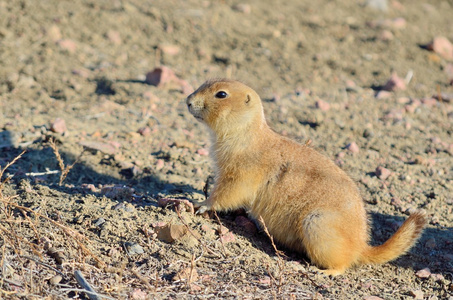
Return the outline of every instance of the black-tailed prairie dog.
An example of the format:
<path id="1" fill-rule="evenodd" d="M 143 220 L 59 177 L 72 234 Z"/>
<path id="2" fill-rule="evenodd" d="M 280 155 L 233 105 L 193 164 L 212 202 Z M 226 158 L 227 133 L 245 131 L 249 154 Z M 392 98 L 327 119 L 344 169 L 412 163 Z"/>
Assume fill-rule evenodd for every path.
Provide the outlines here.
<path id="1" fill-rule="evenodd" d="M 215 180 L 214 189 L 205 204 L 211 210 L 222 211 L 244 208 L 255 218 L 262 217 L 269 231 L 277 241 L 291 249 L 305 252 L 314 264 L 324 269 L 324 274 L 339 275 L 352 265 L 371 263 L 382 263 L 395 259 L 409 250 L 419 237 L 426 223 L 425 213 L 419 211 L 412 214 L 391 238 L 382 245 L 374 247 L 368 244 L 370 235 L 368 218 L 356 185 L 350 177 L 329 159 L 308 146 L 297 143 L 276 133 L 267 125 L 259 95 L 252 89 L 237 81 L 222 79 L 207 81 L 187 98 L 188 109 L 194 117 L 207 125 L 210 129 L 212 146 L 211 154 L 215 164 Z"/>

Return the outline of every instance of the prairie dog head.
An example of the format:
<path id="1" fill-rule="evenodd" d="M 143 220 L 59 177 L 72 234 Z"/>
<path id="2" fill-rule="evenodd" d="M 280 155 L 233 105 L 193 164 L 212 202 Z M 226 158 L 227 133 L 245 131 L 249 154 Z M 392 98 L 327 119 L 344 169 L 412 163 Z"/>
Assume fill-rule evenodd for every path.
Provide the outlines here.
<path id="1" fill-rule="evenodd" d="M 260 97 L 255 91 L 241 82 L 225 79 L 219 79 L 217 80 L 211 80 L 206 82 L 187 98 L 186 102 L 191 113 L 196 119 L 206 124 L 216 133 L 227 133 L 233 131 L 245 129 L 258 121 L 260 123 L 264 122 L 264 115 Z"/>

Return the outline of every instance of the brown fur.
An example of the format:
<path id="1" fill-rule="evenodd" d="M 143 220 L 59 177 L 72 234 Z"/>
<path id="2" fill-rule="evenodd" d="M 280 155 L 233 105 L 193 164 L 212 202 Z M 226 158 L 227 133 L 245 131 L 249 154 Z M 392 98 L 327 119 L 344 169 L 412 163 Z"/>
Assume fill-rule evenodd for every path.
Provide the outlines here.
<path id="1" fill-rule="evenodd" d="M 330 160 L 310 147 L 299 144 L 272 131 L 265 121 L 261 100 L 256 92 L 240 82 L 225 79 L 208 81 L 187 98 L 187 104 L 191 113 L 211 129 L 212 157 L 215 163 L 215 183 L 214 188 L 206 203 L 208 208 L 220 211 L 232 210 L 243 207 L 249 209 L 251 215 L 256 218 L 262 216 L 270 232 L 276 240 L 292 249 L 306 252 L 314 264 L 326 269 L 325 274 L 338 275 L 354 264 L 369 263 L 382 263 L 394 259 L 408 251 L 420 235 L 426 223 L 424 214 L 420 212 L 411 215 L 397 232 L 383 245 L 376 247 L 369 246 L 369 229 L 367 215 L 356 185 L 350 177 Z M 223 99 L 215 98 L 218 91 L 225 91 L 228 96 Z"/>

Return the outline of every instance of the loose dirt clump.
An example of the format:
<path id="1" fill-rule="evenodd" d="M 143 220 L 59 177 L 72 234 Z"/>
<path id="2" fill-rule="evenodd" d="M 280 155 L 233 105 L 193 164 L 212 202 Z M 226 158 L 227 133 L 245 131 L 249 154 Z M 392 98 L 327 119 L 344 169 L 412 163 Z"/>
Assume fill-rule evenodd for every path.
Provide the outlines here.
<path id="1" fill-rule="evenodd" d="M 126 299 L 207 298 L 372 299 L 448 299 L 453 297 L 453 84 L 451 1 L 261 1 L 90 1 L 0 1 L 0 270 L 0 298 L 11 299 L 71 298 Z M 213 173 L 209 156 L 208 131 L 189 114 L 183 99 L 195 88 L 212 77 L 228 77 L 244 81 L 262 96 L 268 121 L 275 130 L 302 143 L 306 141 L 333 160 L 357 181 L 372 221 L 371 244 L 381 244 L 391 236 L 413 209 L 424 208 L 430 222 L 419 242 L 408 254 L 388 264 L 355 268 L 336 278 L 324 278 L 305 256 L 291 252 L 272 241 L 256 220 L 249 220 L 245 211 L 209 216 L 194 215 L 196 204 L 210 194 L 205 184 Z"/>

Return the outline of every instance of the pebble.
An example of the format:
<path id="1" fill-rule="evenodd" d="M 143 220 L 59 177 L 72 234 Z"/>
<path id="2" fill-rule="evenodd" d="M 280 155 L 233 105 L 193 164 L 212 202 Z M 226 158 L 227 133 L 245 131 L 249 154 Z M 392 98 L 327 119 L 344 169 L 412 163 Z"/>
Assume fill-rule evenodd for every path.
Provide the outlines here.
<path id="1" fill-rule="evenodd" d="M 60 30 L 58 26 L 56 25 L 52 25 L 52 26 L 48 28 L 46 33 L 49 38 L 54 42 L 56 42 L 62 38 L 62 35 Z"/>
<path id="2" fill-rule="evenodd" d="M 413 297 L 415 299 L 423 299 L 424 297 L 424 293 L 420 290 L 412 290 L 414 291 L 409 291 L 409 295 Z"/>
<path id="3" fill-rule="evenodd" d="M 382 30 L 378 36 L 378 39 L 382 41 L 390 41 L 394 39 L 394 36 L 392 32 L 388 30 L 383 30 L 383 32 Z"/>
<path id="4" fill-rule="evenodd" d="M 257 232 L 257 229 L 254 223 L 247 218 L 243 216 L 238 216 L 237 218 L 236 216 L 235 222 L 238 226 L 242 227 L 246 232 L 253 235 L 254 234 Z"/>
<path id="5" fill-rule="evenodd" d="M 120 45 L 122 42 L 122 40 L 119 32 L 114 30 L 109 30 L 106 34 L 106 36 L 110 41 L 116 45 Z"/>
<path id="6" fill-rule="evenodd" d="M 354 153 L 359 153 L 360 150 L 358 145 L 354 142 L 350 142 L 352 143 L 348 144 L 345 148 L 351 152 Z"/>
<path id="7" fill-rule="evenodd" d="M 396 73 L 392 73 L 391 77 L 389 79 L 385 84 L 382 89 L 386 91 L 397 91 L 401 90 L 401 91 L 406 89 L 406 84 L 403 78 L 402 80 Z"/>
<path id="8" fill-rule="evenodd" d="M 197 152 L 198 154 L 203 156 L 207 156 L 209 155 L 209 151 L 206 149 L 204 148 L 200 148 L 202 149 L 198 149 Z"/>
<path id="9" fill-rule="evenodd" d="M 103 218 L 99 218 L 99 220 L 98 218 L 94 224 L 94 226 L 98 227 L 105 223 L 107 221 Z"/>
<path id="10" fill-rule="evenodd" d="M 444 276 L 441 274 L 434 273 L 430 275 L 430 278 L 434 280 L 436 282 L 440 282 L 444 280 L 445 280 Z"/>
<path id="11" fill-rule="evenodd" d="M 152 71 L 147 73 L 146 76 L 146 83 L 159 87 L 172 82 L 179 81 L 179 79 L 171 69 L 165 66 L 161 66 L 163 67 L 158 67 L 156 68 Z"/>
<path id="12" fill-rule="evenodd" d="M 213 234 L 215 233 L 214 229 L 210 226 L 206 224 L 203 224 L 201 227 L 201 228 L 205 233 L 209 234 Z"/>
<path id="13" fill-rule="evenodd" d="M 60 283 L 62 279 L 62 276 L 60 275 L 57 275 L 53 276 L 53 277 L 49 279 L 49 283 L 52 285 L 56 285 Z"/>
<path id="14" fill-rule="evenodd" d="M 67 51 L 70 53 L 75 53 L 76 49 L 77 51 L 77 46 L 76 42 L 70 39 L 62 39 L 58 41 L 57 40 L 57 45 L 62 49 Z"/>
<path id="15" fill-rule="evenodd" d="M 390 170 L 385 168 L 381 166 L 378 166 L 375 171 L 376 176 L 380 179 L 382 180 L 386 180 L 392 173 Z"/>
<path id="16" fill-rule="evenodd" d="M 220 240 L 225 244 L 232 242 L 235 242 L 236 240 L 236 239 L 233 233 L 231 232 L 229 232 L 220 236 Z"/>
<path id="17" fill-rule="evenodd" d="M 142 254 L 144 253 L 144 248 L 137 243 L 133 242 L 127 242 L 124 244 L 127 251 L 127 252 L 129 255 Z"/>
<path id="18" fill-rule="evenodd" d="M 384 300 L 384 299 L 377 296 L 368 296 L 364 297 L 364 300 Z"/>
<path id="19" fill-rule="evenodd" d="M 330 108 L 330 104 L 322 100 L 318 100 L 319 101 L 316 101 L 315 105 L 317 106 L 315 107 L 323 111 L 328 111 Z"/>
<path id="20" fill-rule="evenodd" d="M 380 100 L 383 99 L 387 99 L 391 97 L 392 97 L 392 93 L 388 91 L 382 90 L 381 90 L 376 93 L 375 98 L 380 99 Z"/>
<path id="21" fill-rule="evenodd" d="M 172 243 L 177 240 L 184 236 L 188 232 L 187 227 L 183 226 L 185 225 L 166 224 L 166 225 L 160 227 L 156 227 L 157 236 L 159 240 L 169 243 Z"/>
<path id="22" fill-rule="evenodd" d="M 67 131 L 67 127 L 64 119 L 58 118 L 56 118 L 54 122 L 51 124 L 50 129 L 53 132 L 62 134 Z"/>
<path id="23" fill-rule="evenodd" d="M 180 47 L 176 45 L 168 44 L 162 44 L 157 47 L 162 51 L 162 52 L 170 56 L 174 56 L 180 53 Z"/>
<path id="24" fill-rule="evenodd" d="M 165 163 L 163 159 L 158 159 L 156 162 L 155 166 L 155 170 L 159 171 L 160 170 L 164 167 Z"/>
<path id="25" fill-rule="evenodd" d="M 431 272 L 429 268 L 425 268 L 423 269 L 422 269 L 416 272 L 415 275 L 419 278 L 429 278 L 431 274 Z"/>
<path id="26" fill-rule="evenodd" d="M 427 49 L 432 51 L 436 53 L 445 59 L 449 60 L 453 60 L 453 46 L 451 42 L 445 37 L 441 36 L 437 36 L 439 37 L 435 37 L 431 43 L 427 45 Z"/>
<path id="27" fill-rule="evenodd" d="M 132 299 L 141 300 L 149 299 L 148 298 L 148 294 L 142 290 L 140 289 L 134 289 L 130 295 Z"/>
<path id="28" fill-rule="evenodd" d="M 133 194 L 135 191 L 134 189 L 126 186 L 118 185 L 114 185 L 112 186 L 108 186 L 102 187 L 101 192 L 101 194 L 105 195 L 108 198 L 120 200 L 127 200 L 131 199 Z"/>

